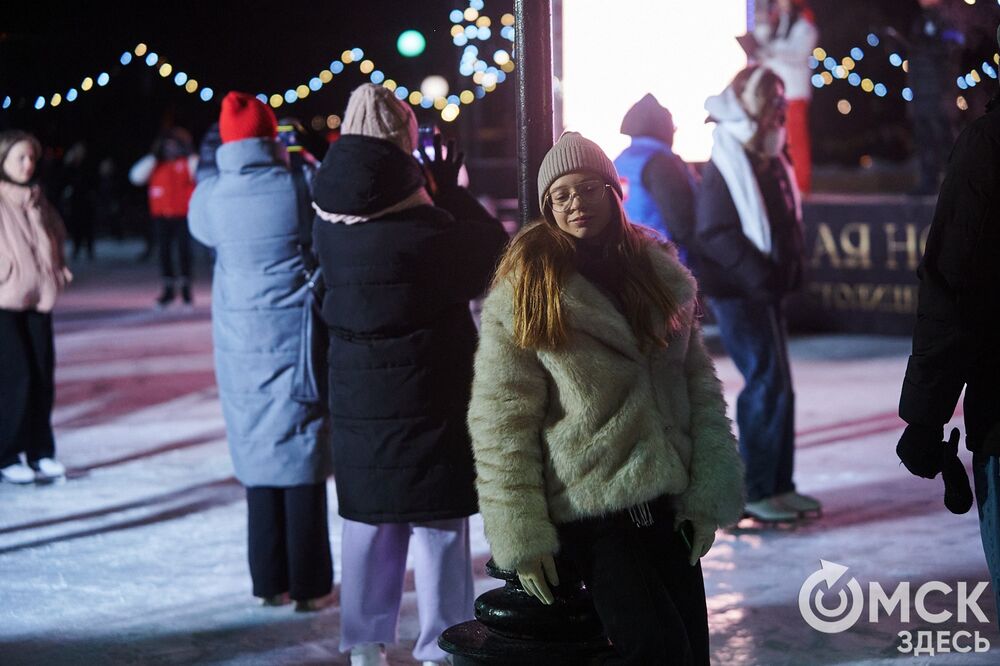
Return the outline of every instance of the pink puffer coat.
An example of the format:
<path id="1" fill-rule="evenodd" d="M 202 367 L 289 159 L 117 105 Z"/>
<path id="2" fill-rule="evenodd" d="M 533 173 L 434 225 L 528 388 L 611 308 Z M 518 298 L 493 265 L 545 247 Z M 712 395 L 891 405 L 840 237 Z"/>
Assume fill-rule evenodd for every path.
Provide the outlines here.
<path id="1" fill-rule="evenodd" d="M 66 230 L 58 213 L 42 194 L 38 186 L 26 186 L 0 181 L 0 308 L 17 311 L 34 310 L 47 313 L 52 310 L 58 293 L 73 278 L 64 260 L 63 245 Z"/>

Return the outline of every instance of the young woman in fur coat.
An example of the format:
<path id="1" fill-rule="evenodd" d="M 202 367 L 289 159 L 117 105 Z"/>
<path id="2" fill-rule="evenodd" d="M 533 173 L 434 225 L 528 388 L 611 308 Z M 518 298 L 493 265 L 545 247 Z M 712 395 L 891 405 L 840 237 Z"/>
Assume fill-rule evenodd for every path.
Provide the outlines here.
<path id="1" fill-rule="evenodd" d="M 468 422 L 473 440 L 480 508 L 495 562 L 501 567 L 516 570 L 525 589 L 547 605 L 555 600 L 550 586 L 559 586 L 553 555 L 576 570 L 589 588 L 605 630 L 624 664 L 709 664 L 707 610 L 699 560 L 713 544 L 716 528 L 738 520 L 742 511 L 742 468 L 719 383 L 696 321 L 696 283 L 670 249 L 624 218 L 619 181 L 614 166 L 598 146 L 576 133 L 565 133 L 544 158 L 537 180 L 544 219 L 525 228 L 509 247 L 484 306 Z"/>

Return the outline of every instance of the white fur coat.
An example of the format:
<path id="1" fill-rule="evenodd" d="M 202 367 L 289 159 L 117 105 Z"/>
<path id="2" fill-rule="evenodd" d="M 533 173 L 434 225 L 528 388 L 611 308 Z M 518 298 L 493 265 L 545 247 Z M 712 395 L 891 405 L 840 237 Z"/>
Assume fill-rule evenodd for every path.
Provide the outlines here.
<path id="1" fill-rule="evenodd" d="M 500 283 L 485 300 L 468 421 L 475 454 L 480 508 L 495 562 L 508 569 L 527 559 L 559 551 L 556 524 L 624 509 L 664 494 L 674 495 L 678 518 L 719 526 L 738 520 L 743 508 L 742 467 L 718 379 L 697 325 L 687 326 L 669 340 L 669 346 L 642 352 L 631 327 L 606 296 L 576 272 L 567 279 L 562 296 L 571 338 L 565 348 L 555 352 L 520 349 L 513 339 L 513 286 L 508 282 Z M 682 304 L 689 321 L 694 321 L 696 286 L 690 274 L 672 254 L 651 249 L 654 268 Z"/>

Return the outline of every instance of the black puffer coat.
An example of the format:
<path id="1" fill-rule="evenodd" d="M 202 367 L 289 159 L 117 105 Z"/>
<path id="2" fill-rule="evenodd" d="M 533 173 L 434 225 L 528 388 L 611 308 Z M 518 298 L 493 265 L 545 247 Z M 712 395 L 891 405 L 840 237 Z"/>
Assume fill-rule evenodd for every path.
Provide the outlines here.
<path id="1" fill-rule="evenodd" d="M 738 212 L 724 178 L 713 161 L 706 165 L 697 199 L 694 250 L 697 260 L 693 263 L 700 288 L 706 296 L 718 298 L 743 298 L 755 300 L 774 300 L 801 287 L 805 263 L 803 231 L 791 192 L 792 185 L 784 168 L 777 159 L 763 161 L 750 157 L 761 190 L 770 225 L 773 248 L 770 256 L 764 254 L 744 235 Z"/>
<path id="2" fill-rule="evenodd" d="M 938 200 L 925 251 L 918 270 L 920 281 L 917 320 L 900 402 L 900 415 L 907 423 L 939 427 L 951 419 L 964 386 L 965 390 L 964 412 L 968 449 L 1000 456 L 1000 261 L 996 258 L 1000 248 L 1000 101 L 995 98 L 988 112 L 965 129 L 954 146 Z"/>
<path id="3" fill-rule="evenodd" d="M 347 519 L 371 523 L 437 520 L 468 516 L 477 511 L 472 452 L 465 423 L 477 337 L 468 302 L 485 290 L 508 238 L 501 225 L 462 188 L 453 187 L 436 199 L 436 206 L 423 205 L 355 224 L 332 223 L 316 217 L 313 242 L 328 284 L 322 312 L 330 332 L 329 386 L 335 474 L 340 514 Z M 354 215 L 369 215 L 393 206 L 424 183 L 417 161 L 387 141 L 349 134 L 330 147 L 314 183 L 315 202 L 324 211 Z"/>

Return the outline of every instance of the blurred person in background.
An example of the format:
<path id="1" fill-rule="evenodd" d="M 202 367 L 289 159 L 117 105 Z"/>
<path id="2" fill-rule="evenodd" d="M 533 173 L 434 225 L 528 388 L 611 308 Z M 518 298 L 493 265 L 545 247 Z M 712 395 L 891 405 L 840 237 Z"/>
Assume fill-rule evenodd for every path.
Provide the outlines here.
<path id="1" fill-rule="evenodd" d="M 723 345 L 745 380 L 736 405 L 740 449 L 745 465 L 746 515 L 763 522 L 793 521 L 821 510 L 820 501 L 797 492 L 793 480 L 795 440 L 793 387 L 788 351 L 784 304 L 785 296 L 802 285 L 805 260 L 800 200 L 791 166 L 785 156 L 785 103 L 782 79 L 764 66 L 751 66 L 738 73 L 723 93 L 709 98 L 704 105 L 715 125 L 711 158 L 705 169 L 697 203 L 696 241 L 699 284 L 719 325 Z"/>
<path id="2" fill-rule="evenodd" d="M 95 219 L 97 228 L 109 232 L 116 240 L 123 240 L 125 233 L 123 218 L 123 197 L 122 184 L 113 158 L 105 157 L 98 165 L 97 175 Z"/>
<path id="3" fill-rule="evenodd" d="M 687 248 L 693 240 L 695 221 L 695 196 L 697 181 L 690 167 L 672 151 L 675 129 L 672 114 L 651 94 L 647 94 L 629 109 L 623 119 L 620 132 L 631 137 L 631 144 L 614 161 L 624 195 L 623 205 L 630 221 L 650 227 L 677 245 L 682 262 L 689 263 Z"/>
<path id="4" fill-rule="evenodd" d="M 210 176 L 218 174 L 218 168 L 216 160 L 216 152 L 222 142 L 219 130 L 219 123 L 215 122 L 208 128 L 203 136 L 198 149 L 198 161 L 195 173 L 195 182 L 198 184 Z"/>
<path id="5" fill-rule="evenodd" d="M 0 134 L 0 406 L 0 477 L 3 481 L 22 484 L 65 477 L 65 466 L 55 460 L 55 445 L 51 419 L 54 397 L 54 345 L 51 312 L 58 294 L 72 279 L 64 258 L 65 229 L 56 209 L 48 202 L 33 179 L 41 150 L 39 141 L 27 132 L 8 130 Z"/>
<path id="6" fill-rule="evenodd" d="M 75 262 L 83 251 L 90 260 L 94 259 L 96 205 L 96 183 L 87 158 L 87 148 L 85 142 L 81 141 L 74 144 L 64 155 L 62 174 L 62 188 L 59 205 L 72 241 L 72 257 Z"/>
<path id="7" fill-rule="evenodd" d="M 964 36 L 952 26 L 943 13 L 941 0 L 919 0 L 920 11 L 914 20 L 904 44 L 907 48 L 907 83 L 913 94 L 913 101 L 907 105 L 911 116 L 914 148 L 918 164 L 918 181 L 912 195 L 936 195 L 941 182 L 941 175 L 954 139 L 951 117 L 956 98 L 949 92 L 955 84 L 951 74 L 955 61 L 953 50 L 964 42 Z"/>
<path id="8" fill-rule="evenodd" d="M 164 132 L 155 143 L 152 151 L 134 164 L 129 173 L 129 181 L 136 186 L 148 185 L 148 197 L 149 209 L 159 250 L 161 274 L 163 282 L 162 290 L 156 301 L 157 307 L 164 308 L 170 305 L 179 293 L 185 306 L 192 306 L 192 245 L 187 222 L 189 201 L 195 186 L 194 178 L 199 158 L 194 153 L 190 134 L 182 128 L 173 128 Z"/>
<path id="9" fill-rule="evenodd" d="M 779 76 L 784 84 L 787 103 L 786 120 L 788 139 L 788 147 L 796 180 L 801 193 L 811 192 L 811 142 L 808 118 L 813 87 L 811 83 L 812 70 L 809 65 L 809 58 L 818 43 L 818 33 L 814 14 L 805 0 L 768 0 L 767 20 L 758 24 L 754 32 L 758 45 L 752 61 L 766 67 Z"/>

